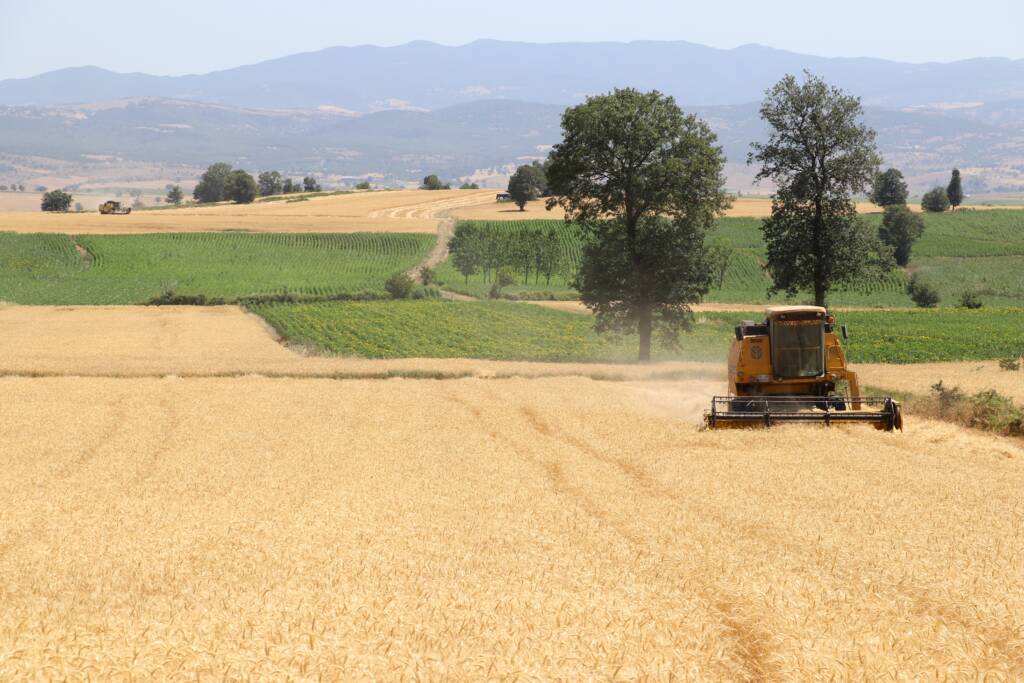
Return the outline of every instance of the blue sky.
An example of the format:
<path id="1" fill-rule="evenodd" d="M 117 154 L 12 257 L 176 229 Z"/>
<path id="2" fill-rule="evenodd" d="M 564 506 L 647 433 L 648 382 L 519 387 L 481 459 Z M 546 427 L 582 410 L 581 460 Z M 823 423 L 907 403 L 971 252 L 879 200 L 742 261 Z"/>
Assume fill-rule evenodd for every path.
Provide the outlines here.
<path id="1" fill-rule="evenodd" d="M 1024 42 L 1019 38 L 1024 22 L 1024 3 L 1020 0 L 953 2 L 946 0 L 860 0 L 854 3 L 831 0 L 729 0 L 695 1 L 517 0 L 510 2 L 447 0 L 361 0 L 354 2 L 295 0 L 230 2 L 178 0 L 166 3 L 113 0 L 0 0 L 0 78 L 23 77 L 66 66 L 95 65 L 118 71 L 140 71 L 157 74 L 199 73 L 336 45 L 392 45 L 419 39 L 454 45 L 485 38 L 547 42 L 594 40 L 684 40 L 724 48 L 753 43 L 824 56 L 870 56 L 909 61 L 944 61 L 983 56 L 1024 57 Z"/>

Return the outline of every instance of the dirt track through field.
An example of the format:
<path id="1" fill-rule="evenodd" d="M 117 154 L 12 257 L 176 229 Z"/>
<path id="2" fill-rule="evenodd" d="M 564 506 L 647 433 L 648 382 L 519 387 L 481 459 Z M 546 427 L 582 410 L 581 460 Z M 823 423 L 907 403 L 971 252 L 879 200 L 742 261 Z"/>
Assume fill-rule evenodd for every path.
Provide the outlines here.
<path id="1" fill-rule="evenodd" d="M 1024 677 L 1024 598 L 1019 590 L 1024 449 L 1010 442 L 935 423 L 913 422 L 904 435 L 842 428 L 783 428 L 765 432 L 698 432 L 691 421 L 709 387 L 703 382 L 600 382 L 582 378 L 425 380 L 0 378 L 0 448 L 6 459 L 0 494 L 0 679 L 11 680 L 43 671 L 52 678 L 137 679 L 501 679 L 794 680 L 912 678 Z"/>

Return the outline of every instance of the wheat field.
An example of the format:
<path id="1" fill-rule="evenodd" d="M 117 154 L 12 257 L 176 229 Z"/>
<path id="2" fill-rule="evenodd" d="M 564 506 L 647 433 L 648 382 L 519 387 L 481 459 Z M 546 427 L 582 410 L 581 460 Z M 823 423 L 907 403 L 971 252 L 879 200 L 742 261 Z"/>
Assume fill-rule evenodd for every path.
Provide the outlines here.
<path id="1" fill-rule="evenodd" d="M 902 365 L 866 364 L 857 366 L 861 383 L 884 389 L 902 391 L 925 395 L 929 394 L 933 385 L 941 381 L 947 387 L 958 387 L 967 393 L 976 393 L 992 389 L 1024 405 L 1024 371 L 1009 371 L 1000 368 L 997 361 L 962 361 Z"/>
<path id="2" fill-rule="evenodd" d="M 495 191 L 443 190 L 436 191 L 396 190 L 313 197 L 303 201 L 278 201 L 239 205 L 231 204 L 150 211 L 136 211 L 124 216 L 101 215 L 97 212 L 58 214 L 35 212 L 0 212 L 0 231 L 81 234 L 127 234 L 161 232 L 196 232 L 230 230 L 287 232 L 435 232 L 442 213 L 462 207 L 494 202 Z"/>
<path id="3" fill-rule="evenodd" d="M 0 446 L 6 457 L 0 486 L 0 679 L 141 680 L 483 680 L 873 680 L 884 678 L 1003 680 L 1024 677 L 1024 595 L 1020 590 L 1024 449 L 1014 443 L 931 422 L 912 422 L 904 434 L 817 428 L 776 429 L 769 432 L 699 432 L 693 422 L 712 386 L 706 382 L 601 382 L 580 378 L 419 380 L 30 378 L 0 377 Z"/>
<path id="4" fill-rule="evenodd" d="M 559 219 L 565 216 L 561 209 L 545 210 L 543 201 L 530 202 L 522 213 L 512 204 L 495 202 L 496 189 L 481 190 L 444 190 L 434 191 L 410 190 L 380 191 L 313 197 L 303 201 L 277 201 L 240 205 L 230 204 L 149 211 L 136 211 L 124 216 L 101 215 L 97 212 L 58 214 L 29 210 L 26 205 L 19 211 L 0 211 L 0 232 L 87 234 L 134 234 L 160 232 L 198 232 L 232 230 L 273 232 L 435 232 L 442 217 L 449 215 L 465 219 L 488 220 Z M 762 217 L 770 214 L 770 200 L 740 197 L 726 215 Z M 872 204 L 857 204 L 861 212 L 877 210 Z"/>

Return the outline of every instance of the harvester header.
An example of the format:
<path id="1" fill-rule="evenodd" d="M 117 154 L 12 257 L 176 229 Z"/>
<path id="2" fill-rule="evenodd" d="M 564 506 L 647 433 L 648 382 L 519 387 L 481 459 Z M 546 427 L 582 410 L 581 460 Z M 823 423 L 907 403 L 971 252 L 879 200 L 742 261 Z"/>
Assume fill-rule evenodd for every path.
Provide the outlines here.
<path id="1" fill-rule="evenodd" d="M 757 427 L 787 422 L 842 423 L 864 423 L 888 431 L 902 428 L 900 405 L 890 397 L 861 397 L 856 373 L 849 369 L 836 330 L 835 320 L 825 308 L 814 306 L 781 306 L 768 308 L 764 322 L 744 321 L 737 325 L 728 360 L 729 396 L 715 396 L 704 420 L 709 428 Z M 847 336 L 846 326 L 839 328 L 845 340 Z"/>

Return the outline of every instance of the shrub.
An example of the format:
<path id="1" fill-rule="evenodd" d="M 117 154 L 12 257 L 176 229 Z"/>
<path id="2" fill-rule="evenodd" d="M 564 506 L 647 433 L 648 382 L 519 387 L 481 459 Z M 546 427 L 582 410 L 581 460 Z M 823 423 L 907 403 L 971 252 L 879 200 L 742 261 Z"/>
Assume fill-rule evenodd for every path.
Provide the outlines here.
<path id="1" fill-rule="evenodd" d="M 1006 358 L 999 361 L 999 367 L 1004 370 L 1011 371 L 1019 371 L 1021 367 L 1021 358 Z"/>
<path id="2" fill-rule="evenodd" d="M 459 190 L 478 190 L 480 186 L 476 183 L 465 182 L 460 186 Z"/>
<path id="3" fill-rule="evenodd" d="M 950 208 L 950 202 L 945 188 L 937 187 L 925 193 L 922 199 L 922 209 L 928 212 L 943 212 Z"/>
<path id="4" fill-rule="evenodd" d="M 970 292 L 965 292 L 961 295 L 959 305 L 961 307 L 973 310 L 982 308 L 983 304 L 979 297 L 975 294 Z"/>
<path id="5" fill-rule="evenodd" d="M 930 285 L 921 281 L 916 273 L 910 279 L 906 287 L 906 292 L 917 306 L 923 308 L 933 308 L 937 306 L 940 301 L 940 297 L 937 291 Z"/>
<path id="6" fill-rule="evenodd" d="M 401 272 L 392 275 L 385 283 L 385 289 L 393 299 L 405 299 L 410 298 L 415 288 L 415 283 L 407 273 Z"/>
<path id="7" fill-rule="evenodd" d="M 419 275 L 421 283 L 425 286 L 433 285 L 438 283 L 438 280 L 435 269 L 430 267 L 423 267 L 420 271 Z"/>
<path id="8" fill-rule="evenodd" d="M 941 381 L 931 387 L 938 417 L 954 421 L 967 426 L 1006 435 L 1018 436 L 1024 434 L 1024 411 L 1015 405 L 1012 399 L 1004 396 L 993 390 L 985 390 L 968 397 L 957 387 L 947 388 Z"/>
<path id="9" fill-rule="evenodd" d="M 356 190 L 371 190 L 371 183 L 368 181 L 363 181 L 356 184 L 355 187 Z"/>

